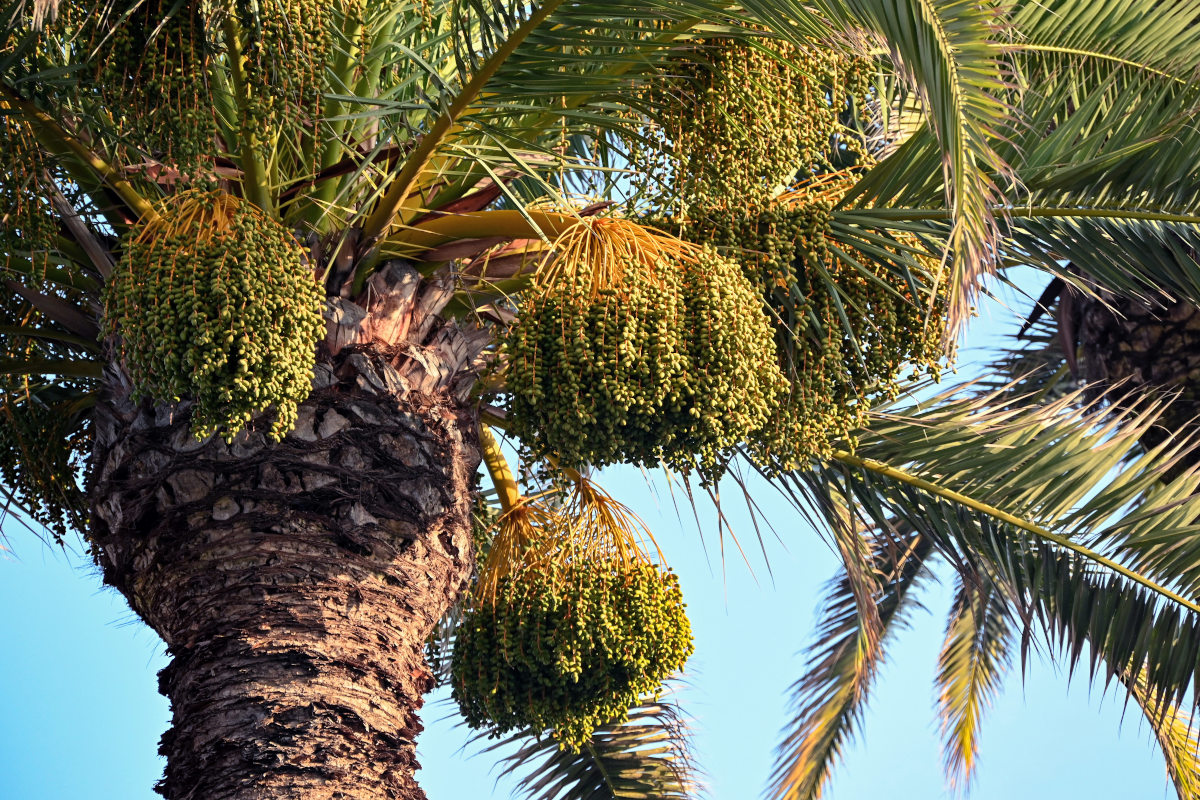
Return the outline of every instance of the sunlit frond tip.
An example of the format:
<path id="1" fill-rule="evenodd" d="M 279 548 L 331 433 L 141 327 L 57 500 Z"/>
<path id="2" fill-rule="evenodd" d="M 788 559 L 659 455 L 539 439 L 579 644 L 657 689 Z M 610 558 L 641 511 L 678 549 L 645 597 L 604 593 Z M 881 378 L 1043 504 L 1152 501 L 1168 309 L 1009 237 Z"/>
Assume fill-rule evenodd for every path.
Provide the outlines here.
<path id="1" fill-rule="evenodd" d="M 1012 641 L 1016 634 L 1008 615 L 1005 599 L 998 588 L 980 574 L 968 581 L 961 579 L 947 626 L 945 639 L 938 663 L 936 682 L 946 772 L 952 787 L 966 791 L 974 771 L 978 754 L 979 732 L 983 715 L 999 690 L 1001 681 L 1011 659 Z"/>

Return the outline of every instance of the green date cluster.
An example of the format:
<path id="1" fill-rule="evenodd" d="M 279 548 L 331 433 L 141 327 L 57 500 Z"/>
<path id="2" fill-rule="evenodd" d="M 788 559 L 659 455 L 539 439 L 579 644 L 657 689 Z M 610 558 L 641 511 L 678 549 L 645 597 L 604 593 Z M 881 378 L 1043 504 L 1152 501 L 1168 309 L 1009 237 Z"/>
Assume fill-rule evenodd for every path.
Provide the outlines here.
<path id="1" fill-rule="evenodd" d="M 309 395 L 316 346 L 323 333 L 323 294 L 292 234 L 253 205 L 225 195 L 192 191 L 164 203 L 159 220 L 131 233 L 125 244 L 122 260 L 105 288 L 104 335 L 118 336 L 125 363 L 138 394 L 166 402 L 193 399 L 193 432 L 200 438 L 222 430 L 229 440 L 256 414 L 274 406 L 277 416 L 269 435 L 278 440 L 295 425 L 298 404 Z"/>
<path id="2" fill-rule="evenodd" d="M 944 304 L 940 295 L 930 289 L 916 268 L 906 277 L 884 268 L 840 244 L 841 257 L 834 250 L 831 237 L 831 199 L 815 199 L 809 202 L 744 210 L 712 211 L 689 226 L 686 236 L 736 254 L 750 279 L 761 288 L 760 299 L 778 321 L 774 336 L 780 364 L 791 388 L 767 434 L 758 440 L 760 462 L 784 469 L 796 467 L 803 458 L 828 456 L 832 440 L 846 437 L 866 423 L 866 412 L 874 401 L 895 398 L 903 383 L 925 373 L 936 376 L 944 353 Z"/>
<path id="3" fill-rule="evenodd" d="M 665 122 L 629 143 L 630 161 L 648 185 L 664 187 L 654 206 L 663 210 L 673 198 L 677 215 L 689 215 L 694 207 L 736 209 L 812 175 L 861 163 L 868 158 L 860 138 L 849 123 L 862 116 L 869 100 L 869 82 L 873 69 L 872 60 L 816 43 L 802 47 L 765 37 L 756 47 L 714 39 L 698 43 L 684 51 L 647 93 L 646 103 L 661 107 Z"/>
<path id="4" fill-rule="evenodd" d="M 96 51 L 98 68 L 88 77 L 105 113 L 114 114 L 129 138 L 128 160 L 135 164 L 147 156 L 178 172 L 190 185 L 213 181 L 214 155 L 226 149 L 236 152 L 248 145 L 267 159 L 278 142 L 313 136 L 320 116 L 325 68 L 333 50 L 331 14 L 361 16 L 366 5 L 360 0 L 331 4 L 323 0 L 124 0 L 114 3 L 63 4 L 60 23 L 84 46 Z M 238 106 L 235 114 L 224 114 L 231 131 L 219 130 L 217 112 L 223 92 L 232 95 Z"/>
<path id="5" fill-rule="evenodd" d="M 483 599 L 465 613 L 457 631 L 452 663 L 453 696 L 471 727 L 489 727 L 497 735 L 516 729 L 551 730 L 561 745 L 578 751 L 597 726 L 624 719 L 628 709 L 641 696 L 658 692 L 664 679 L 682 668 L 693 649 L 691 630 L 676 575 L 645 562 L 631 567 L 586 561 L 529 569 L 502 579 L 492 600 Z"/>
<path id="6" fill-rule="evenodd" d="M 290 132 L 294 135 L 310 135 L 321 114 L 321 105 L 324 95 L 324 70 L 334 46 L 330 18 L 334 11 L 328 0 L 257 0 L 255 13 L 241 12 L 248 84 L 256 88 L 247 96 L 247 114 L 241 134 L 264 147 L 283 132 Z M 361 16 L 365 10 L 365 0 L 343 0 L 337 4 L 339 13 L 349 18 Z M 238 5 L 252 5 L 243 0 Z"/>
<path id="7" fill-rule="evenodd" d="M 552 455 L 568 467 L 626 462 L 652 466 L 662 463 L 681 472 L 697 471 L 703 481 L 714 481 L 721 476 L 735 448 L 755 435 L 766 423 L 785 383 L 775 361 L 771 327 L 756 291 L 736 263 L 704 249 L 692 259 L 662 260 L 651 266 L 629 261 L 619 284 L 597 291 L 592 288 L 584 271 L 526 299 L 506 342 L 510 429 L 539 456 Z"/>
<path id="8" fill-rule="evenodd" d="M 102 106 L 122 115 L 120 122 L 141 152 L 179 170 L 181 174 L 195 177 L 205 172 L 213 152 L 217 129 L 206 69 L 212 49 L 206 39 L 206 19 L 201 3 L 194 0 L 145 0 L 137 2 L 116 2 L 105 14 L 98 9 L 68 9 L 66 14 L 78 24 L 82 38 L 101 53 L 93 86 L 102 96 Z"/>
<path id="9" fill-rule="evenodd" d="M 53 166 L 29 125 L 13 115 L 0 114 L 0 169 L 4 169 L 5 179 L 0 181 L 0 267 L 25 276 L 24 280 L 36 281 L 43 277 L 52 260 L 51 255 L 59 234 L 54 218 L 40 196 L 45 178 Z"/>

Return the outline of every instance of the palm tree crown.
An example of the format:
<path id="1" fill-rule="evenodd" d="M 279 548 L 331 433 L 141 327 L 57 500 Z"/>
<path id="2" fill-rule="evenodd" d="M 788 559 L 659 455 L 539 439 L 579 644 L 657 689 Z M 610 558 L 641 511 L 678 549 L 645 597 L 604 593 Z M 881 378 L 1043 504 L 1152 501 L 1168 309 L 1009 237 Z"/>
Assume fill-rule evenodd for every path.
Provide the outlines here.
<path id="1" fill-rule="evenodd" d="M 546 730 L 596 763 L 629 763 L 624 790 L 687 797 L 691 779 L 683 751 L 643 749 L 656 729 L 677 727 L 673 709 L 644 700 L 691 652 L 679 594 L 641 523 L 593 482 L 588 469 L 619 462 L 668 467 L 711 491 L 737 459 L 759 470 L 826 523 L 846 567 L 833 592 L 773 782 L 777 797 L 817 797 L 855 721 L 893 630 L 935 560 L 950 563 L 960 580 L 937 676 L 951 774 L 970 776 L 981 709 L 1016 650 L 1037 635 L 1128 691 L 1154 726 L 1181 797 L 1196 793 L 1194 739 L 1181 725 L 1200 669 L 1200 614 L 1192 549 L 1196 477 L 1184 438 L 1150 438 L 1163 402 L 1070 391 L 1024 366 L 1057 357 L 1023 350 L 997 366 L 997 377 L 914 401 L 907 388 L 944 368 L 986 277 L 1031 264 L 1093 301 L 1199 303 L 1195 72 L 1200 62 L 1196 1 L 908 2 L 469 0 L 11 3 L 0 9 L 0 215 L 4 286 L 0 471 L 14 504 L 57 536 L 82 531 L 108 581 L 164 639 L 176 659 L 161 682 L 174 705 L 164 796 L 249 797 L 249 785 L 283 796 L 421 797 L 412 749 L 421 697 L 440 675 L 451 680 L 468 721 L 496 732 Z M 495 496 L 471 522 L 473 475 L 482 459 Z M 438 622 L 457 654 L 427 666 L 421 651 Z M 528 468 L 515 477 L 492 429 L 517 437 Z M 579 763 L 559 754 L 541 769 L 573 770 Z"/>

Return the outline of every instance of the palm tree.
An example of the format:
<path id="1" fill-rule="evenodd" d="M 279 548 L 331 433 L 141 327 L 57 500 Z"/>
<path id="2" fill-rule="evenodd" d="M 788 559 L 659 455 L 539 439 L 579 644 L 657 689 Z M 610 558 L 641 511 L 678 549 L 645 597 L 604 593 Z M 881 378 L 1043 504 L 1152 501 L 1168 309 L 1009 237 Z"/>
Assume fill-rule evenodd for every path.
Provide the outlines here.
<path id="1" fill-rule="evenodd" d="M 520 430 L 547 471 L 586 494 L 587 477 L 570 471 L 570 438 L 538 438 L 545 427 L 490 404 L 517 373 L 497 352 L 515 311 L 553 311 L 572 281 L 621 288 L 611 265 L 698 257 L 690 246 L 621 217 L 596 216 L 625 187 L 612 175 L 694 112 L 685 65 L 696 62 L 698 39 L 759 48 L 767 30 L 801 53 L 867 52 L 880 73 L 853 127 L 879 125 L 881 146 L 830 193 L 809 187 L 786 196 L 800 214 L 821 207 L 815 243 L 861 285 L 924 298 L 946 314 L 949 337 L 965 322 L 982 274 L 1015 260 L 1054 270 L 1068 257 L 1106 290 L 1127 295 L 1151 279 L 1195 301 L 1189 273 L 1100 260 L 1091 246 L 1118 247 L 1113 230 L 1192 237 L 1200 217 L 1186 180 L 1162 179 L 1187 153 L 1192 70 L 1200 61 L 1193 3 L 822 3 L 817 10 L 793 0 L 610 2 L 438 0 L 58 4 L 12 0 L 1 10 L 0 104 L 5 276 L 3 473 L 14 503 L 52 531 L 83 530 L 106 580 L 165 641 L 173 660 L 160 681 L 173 706 L 163 796 L 423 797 L 414 777 L 420 701 L 433 682 L 423 644 L 470 584 L 476 565 L 471 516 L 475 472 L 483 456 L 508 516 L 527 508 L 479 421 Z M 1154 457 L 1130 481 L 1101 484 L 1112 460 L 1087 466 L 1103 500 L 1075 509 L 1085 492 L 1043 501 L 1000 479 L 981 500 L 947 453 L 887 449 L 913 427 L 862 432 L 857 450 L 798 429 L 818 450 L 796 457 L 787 438 L 752 442 L 759 463 L 799 484 L 833 520 L 864 640 L 877 648 L 889 610 L 878 596 L 910 568 L 881 555 L 917 544 L 947 556 L 969 578 L 955 628 L 978 623 L 993 593 L 1076 648 L 1084 642 L 1152 713 L 1182 699 L 1198 658 L 1190 565 L 1150 522 L 1107 531 L 1100 511 L 1142 502 L 1151 521 L 1190 507 L 1180 483 L 1160 497 Z M 825 278 L 823 334 L 870 359 L 871 330 L 851 290 Z M 644 706 L 627 725 L 592 736 L 594 763 L 642 748 L 648 721 L 671 722 L 671 712 Z M 702 453 L 676 447 L 674 463 L 715 481 L 738 442 L 722 427 Z M 687 791 L 675 751 L 653 773 L 629 772 L 663 797 Z M 785 368 L 760 380 L 801 379 L 795 356 L 812 348 L 794 325 L 776 336 Z M 993 475 L 1062 455 L 1035 442 L 986 462 Z M 710 308 L 750 330 L 770 322 L 744 291 L 738 306 Z M 950 440 L 983 400 L 966 411 L 953 405 L 931 424 Z M 700 238 L 722 209 L 660 224 Z M 1034 438 L 1066 412 L 1052 406 L 1013 428 Z M 1088 523 L 1084 543 L 1050 530 L 1069 511 Z M 883 527 L 867 536 L 844 506 L 851 499 Z M 755 173 L 753 210 L 782 203 Z M 669 190 L 654 199 L 659 213 L 700 197 Z M 922 112 L 910 133 L 890 117 L 917 103 Z M 715 369 L 698 397 L 734 391 Z M 1068 598 L 1086 598 L 1101 610 L 1083 621 Z M 687 188 L 686 164 L 673 163 L 666 183 Z M 655 440 L 633 460 L 654 461 L 666 446 Z M 1090 423 L 1065 415 L 1070 442 Z M 1140 110 L 1130 122 L 1108 117 L 1124 106 Z M 694 267 L 685 280 L 714 286 Z M 803 310 L 783 299 L 775 315 Z"/>
<path id="2" fill-rule="evenodd" d="M 1040 640 L 1073 671 L 1078 667 L 1128 690 L 1156 734 L 1180 798 L 1197 797 L 1197 759 L 1183 664 L 1194 665 L 1192 557 L 1196 517 L 1194 439 L 1190 426 L 1188 323 L 1195 269 L 1189 218 L 1195 211 L 1193 129 L 1187 100 L 1175 106 L 1184 60 L 1159 71 L 1146 47 L 1197 10 L 1183 7 L 1139 19 L 1117 12 L 1104 23 L 1081 5 L 1052 11 L 1063 27 L 1088 19 L 1070 47 L 1044 47 L 1032 36 L 1014 60 L 1019 76 L 1038 76 L 1039 100 L 1024 106 L 1031 124 L 1004 152 L 1019 182 L 1005 225 L 1001 277 L 1011 268 L 1031 264 L 1054 276 L 1012 348 L 984 370 L 985 379 L 950 388 L 936 398 L 877 407 L 856 452 L 792 476 L 798 490 L 856 543 L 858 555 L 833 582 L 805 675 L 793 686 L 796 715 L 779 750 L 772 791 L 779 797 L 818 797 L 843 746 L 855 730 L 871 686 L 919 585 L 931 578 L 931 564 L 948 561 L 957 574 L 956 595 L 936 676 L 948 774 L 955 783 L 970 780 L 984 711 L 1018 652 L 1023 660 Z M 1162 131 L 1139 142 L 1092 127 L 1117 108 Z M 1128 33 L 1141 42 L 1122 64 L 1097 51 L 1095 43 Z M 1147 671 L 1168 650 L 1181 672 L 1147 692 Z M 1097 553 L 1134 582 L 1154 576 L 1172 596 L 1136 588 L 1091 559 Z M 1050 177 L 1068 149 L 1079 165 Z M 1064 66 L 1093 89 L 1066 87 Z M 1042 313 L 1059 297 L 1058 326 Z M 1073 385 L 1072 374 L 1090 382 L 1082 390 Z"/>

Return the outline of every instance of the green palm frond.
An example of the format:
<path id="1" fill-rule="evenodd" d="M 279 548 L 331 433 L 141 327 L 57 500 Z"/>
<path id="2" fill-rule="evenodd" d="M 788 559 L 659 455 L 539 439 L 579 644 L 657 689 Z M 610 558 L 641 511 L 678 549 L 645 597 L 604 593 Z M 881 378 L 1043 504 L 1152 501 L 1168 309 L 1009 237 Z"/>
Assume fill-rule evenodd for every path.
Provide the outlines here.
<path id="1" fill-rule="evenodd" d="M 404 224 L 457 200 L 497 173 L 513 172 L 538 180 L 611 166 L 612 133 L 630 136 L 662 110 L 647 102 L 645 88 L 675 56 L 677 43 L 699 35 L 750 39 L 758 36 L 723 3 L 700 0 L 661 0 L 655 3 L 516 3 L 505 0 L 444 0 L 426 11 L 435 22 L 424 23 L 420 3 L 400 3 L 386 20 L 369 18 L 360 24 L 369 49 L 357 54 L 349 36 L 339 46 L 343 55 L 333 68 L 333 92 L 327 112 L 335 136 L 328 139 L 311 204 L 296 205 L 312 221 L 328 228 L 327 214 L 348 222 L 363 217 L 364 238 L 369 242 L 382 235 L 392 219 Z M 535 152 L 549 159 L 532 172 L 521 168 L 513 152 Z M 346 147 L 358 131 L 378 145 L 371 155 Z M 358 60 L 365 60 L 374 79 L 353 78 Z M 556 193 L 548 182 L 539 187 L 539 197 Z M 565 157 L 563 143 L 568 142 L 574 157 Z"/>
<path id="2" fill-rule="evenodd" d="M 1200 50 L 1200 39 L 1190 21 L 1198 13 L 1193 0 L 1162 5 L 1153 2 L 1053 0 L 1040 3 L 1012 3 L 1005 5 L 1010 40 L 1004 45 L 1004 60 L 1015 70 L 1004 96 L 1014 103 L 1014 113 L 993 146 L 1017 179 L 1011 205 L 1067 206 L 1114 202 L 1179 211 L 1181 203 L 1195 203 L 1194 118 L 1197 96 L 1191 76 Z M 907 142 L 902 156 L 879 164 L 860 189 L 865 204 L 932 209 L 944 205 L 938 165 L 939 141 L 928 129 Z"/>
<path id="3" fill-rule="evenodd" d="M 1168 773 L 1176 789 L 1179 800 L 1198 800 L 1200 796 L 1200 742 L 1195 720 L 1179 707 L 1162 703 L 1149 691 L 1143 673 L 1133 678 L 1123 675 L 1122 680 L 1141 709 L 1145 719 L 1150 726 L 1164 756 Z"/>
<path id="4" fill-rule="evenodd" d="M 954 401 L 952 390 L 930 405 L 923 405 L 903 417 L 881 416 L 854 456 L 842 453 L 839 464 L 820 466 L 794 479 L 827 504 L 841 497 L 870 526 L 885 526 L 898 519 L 931 539 L 941 555 L 962 571 L 979 572 L 1006 589 L 1012 607 L 1031 632 L 1034 624 L 1062 648 L 1072 669 L 1080 662 L 1087 642 L 1089 670 L 1113 675 L 1145 665 L 1148 685 L 1163 698 L 1180 699 L 1192 684 L 1200 652 L 1200 611 L 1183 594 L 1191 591 L 1165 570 L 1139 570 L 1117 554 L 1117 544 L 1156 530 L 1160 544 L 1187 542 L 1194 537 L 1200 499 L 1193 494 L 1200 477 L 1188 472 L 1167 484 L 1163 480 L 1179 449 L 1140 450 L 1136 440 L 1154 420 L 1157 409 L 1149 407 L 1139 413 L 1083 407 L 1077 395 L 1030 407 L 1013 406 L 1011 396 L 986 395 Z"/>
<path id="5" fill-rule="evenodd" d="M 1011 209 L 1003 226 L 1003 237 L 997 244 L 997 253 L 1006 264 L 1033 266 L 1067 282 L 1087 295 L 1101 289 L 1143 301 L 1162 292 L 1176 298 L 1200 303 L 1200 263 L 1195 254 L 1200 246 L 1200 213 L 1162 211 L 1151 205 L 1149 210 L 1118 207 L 1092 207 L 1030 206 Z M 834 211 L 833 239 L 853 249 L 865 260 L 892 272 L 920 274 L 925 271 L 918 260 L 879 243 L 905 235 L 923 243 L 925 250 L 934 252 L 949 234 L 948 212 L 941 210 L 857 208 Z"/>
<path id="6" fill-rule="evenodd" d="M 979 732 L 982 716 L 999 690 L 999 685 L 1010 659 L 1011 642 L 1015 635 L 1007 613 L 1007 604 L 1002 592 L 980 574 L 961 576 L 948 621 L 944 645 L 939 656 L 936 680 L 939 713 L 944 741 L 945 765 L 952 786 L 965 787 L 971 779 L 978 753 Z"/>
<path id="7" fill-rule="evenodd" d="M 1200 265 L 1194 253 L 1200 244 L 1200 215 L 1127 212 L 1120 209 L 1097 209 L 1086 212 L 1068 209 L 1046 210 L 1043 216 L 1012 220 L 1011 238 L 1016 248 L 1014 258 L 1043 268 L 1089 295 L 1099 288 L 1144 301 L 1164 292 L 1175 298 L 1200 302 Z M 1069 261 L 1074 269 L 1063 269 L 1062 261 Z"/>
<path id="8" fill-rule="evenodd" d="M 924 145 L 927 158 L 922 173 L 907 172 L 904 180 L 882 189 L 878 178 L 871 178 L 874 191 L 893 196 L 912 193 L 904 184 L 912 180 L 937 196 L 926 199 L 952 211 L 953 220 L 947 242 L 955 256 L 950 273 L 944 279 L 950 288 L 949 337 L 967 320 L 969 306 L 978 289 L 980 276 L 991 268 L 991 249 L 999 231 L 994 215 L 1010 170 L 996 148 L 996 139 L 1014 120 L 1014 110 L 1006 98 L 1008 86 L 999 67 L 1003 49 L 996 35 L 1002 25 L 1002 9 L 959 0 L 849 0 L 818 4 L 820 12 L 848 32 L 867 30 L 890 55 L 893 63 L 907 77 L 920 98 L 930 124 L 925 135 L 913 136 L 894 157 L 886 159 L 876 170 L 893 171 L 888 163 Z M 800 3 L 747 2 L 745 7 L 765 18 L 799 12 Z"/>
<path id="9" fill-rule="evenodd" d="M 1147 4 L 1134 0 L 1054 0 L 1050 2 L 1013 4 L 1012 24 L 1015 34 L 1014 48 L 1021 53 L 1038 52 L 1142 67 L 1178 77 L 1187 75 L 1191 68 L 1200 61 L 1200 37 L 1193 24 L 1200 5 L 1194 0 L 1178 0 L 1169 3 Z M 1151 7 L 1158 13 L 1146 14 Z"/>
<path id="10" fill-rule="evenodd" d="M 1197 542 L 1200 524 L 1192 498 L 1198 481 L 1193 475 L 1185 474 L 1175 481 L 1155 483 L 1146 487 L 1140 507 L 1131 510 L 1120 519 L 1096 534 L 1095 538 L 1111 547 L 1114 554 L 1142 573 L 1173 583 L 1187 596 L 1196 596 L 1200 591 L 1200 547 Z M 1119 495 L 1112 502 L 1113 509 L 1122 499 Z"/>
<path id="11" fill-rule="evenodd" d="M 1027 627 L 1023 645 L 1039 630 L 1060 650 L 1073 670 L 1081 663 L 1086 651 L 1088 671 L 1113 676 L 1145 663 L 1148 683 L 1158 695 L 1177 703 L 1191 689 L 1200 655 L 1200 617 L 1194 604 L 1159 584 L 1092 551 L 1049 537 L 1049 531 L 1030 536 L 1008 523 L 995 510 L 971 511 L 959 502 L 942 500 L 936 493 L 892 477 L 879 478 L 880 468 L 871 464 L 849 479 L 857 499 L 865 505 L 872 498 L 886 498 L 879 511 L 895 515 L 934 538 L 940 553 L 959 569 L 987 572 L 995 583 L 1011 587 L 1010 600 Z"/>
<path id="12" fill-rule="evenodd" d="M 881 527 L 866 538 L 872 550 L 865 566 L 870 571 L 876 591 L 872 598 L 877 619 L 874 630 L 861 613 L 860 589 L 855 586 L 862 569 L 848 569 L 844 563 L 840 575 L 830 585 L 804 675 L 790 687 L 793 718 L 787 725 L 785 738 L 778 747 L 768 795 L 783 800 L 814 800 L 820 796 L 835 764 L 861 720 L 869 690 L 884 658 L 885 647 L 896 630 L 904 627 L 907 611 L 917 604 L 914 589 L 928 576 L 927 561 L 933 552 L 931 540 L 919 534 Z"/>
<path id="13" fill-rule="evenodd" d="M 479 15 L 480 21 L 516 19 L 520 22 L 493 39 L 487 25 L 481 26 L 482 44 L 492 50 L 488 58 L 471 64 L 472 68 L 461 89 L 445 107 L 403 163 L 372 213 L 363 223 L 363 237 L 371 245 L 386 231 L 414 190 L 414 185 L 440 146 L 451 134 L 457 123 L 486 90 L 491 95 L 491 80 L 510 57 L 514 56 L 522 43 L 549 19 L 562 0 L 548 0 L 525 17 L 516 8 L 504 9 L 510 13 L 493 16 L 486 14 Z"/>
<path id="14" fill-rule="evenodd" d="M 1038 522 L 1068 528 L 1077 536 L 1085 522 L 1090 533 L 1117 510 L 1097 504 L 1094 494 L 1101 490 L 1118 494 L 1126 502 L 1132 502 L 1162 474 L 1167 451 L 1157 460 L 1142 456 L 1129 460 L 1137 439 L 1154 423 L 1162 406 L 1147 402 L 1132 410 L 1105 409 L 1099 400 L 1087 402 L 1080 391 L 1052 401 L 1018 403 L 1002 390 L 975 392 L 973 382 L 948 388 L 932 398 L 906 406 L 898 404 L 874 411 L 870 430 L 862 434 L 854 455 L 900 467 L 933 480 L 944 487 Z M 996 480 L 1001 474 L 1022 480 Z"/>
<path id="15" fill-rule="evenodd" d="M 1197 14 L 1197 3 L 1187 0 L 1163 6 L 1152 2 L 1054 0 L 1042 3 L 1006 4 L 1009 39 L 1004 46 L 1004 59 L 1013 69 L 1011 85 L 1001 94 L 1014 109 L 1003 132 L 992 141 L 999 160 L 1012 171 L 1012 190 L 992 211 L 999 219 L 994 242 L 999 263 L 1027 263 L 1058 275 L 1069 260 L 1104 287 L 1125 295 L 1144 293 L 1147 286 L 1161 287 L 1180 298 L 1199 299 L 1200 274 L 1193 259 L 1177 257 L 1200 240 L 1200 176 L 1194 154 L 1200 146 L 1196 112 L 1200 98 L 1192 77 L 1200 50 L 1200 36 L 1190 22 Z M 855 210 L 838 215 L 847 227 L 882 235 L 903 231 L 936 245 L 953 240 L 956 215 L 945 201 L 946 188 L 941 174 L 942 146 L 935 126 L 915 132 L 894 155 L 877 164 L 843 200 Z M 887 267 L 886 252 L 863 250 L 863 255 Z"/>
<path id="16" fill-rule="evenodd" d="M 518 777 L 516 795 L 533 800 L 695 800 L 703 795 L 688 742 L 688 727 L 679 707 L 669 700 L 649 700 L 628 710 L 628 721 L 596 728 L 589 743 L 576 752 L 561 748 L 553 737 L 522 734 L 510 737 L 489 747 L 488 752 L 516 745 L 518 749 L 501 760 L 501 775 Z"/>

